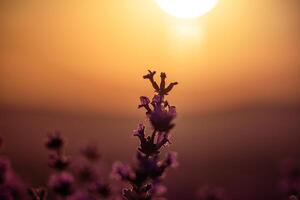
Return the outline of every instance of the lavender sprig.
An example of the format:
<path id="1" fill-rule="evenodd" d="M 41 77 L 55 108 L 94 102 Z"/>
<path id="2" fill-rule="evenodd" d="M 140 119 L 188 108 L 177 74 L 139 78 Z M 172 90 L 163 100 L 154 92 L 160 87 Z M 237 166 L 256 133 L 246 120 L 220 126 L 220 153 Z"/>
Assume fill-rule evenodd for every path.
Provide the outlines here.
<path id="1" fill-rule="evenodd" d="M 176 125 L 173 122 L 176 116 L 176 108 L 172 106 L 165 100 L 165 96 L 172 90 L 174 86 L 178 84 L 177 82 L 172 82 L 166 88 L 166 74 L 162 72 L 160 76 L 161 80 L 159 85 L 154 79 L 155 71 L 151 71 L 146 75 L 142 77 L 149 80 L 153 88 L 154 88 L 155 94 L 151 101 L 147 96 L 140 96 L 140 105 L 137 107 L 146 109 L 146 115 L 152 127 L 152 134 L 147 136 L 145 125 L 139 124 L 138 128 L 133 132 L 134 136 L 138 137 L 140 141 L 140 145 L 137 152 L 136 157 L 137 164 L 132 167 L 126 164 L 118 162 L 113 165 L 112 176 L 121 180 L 130 183 L 131 187 L 123 190 L 123 197 L 128 200 L 151 200 L 163 194 L 166 189 L 161 183 L 161 182 L 166 170 L 170 167 L 177 167 L 177 153 L 173 152 L 169 152 L 164 159 L 160 160 L 160 152 L 162 147 L 169 143 L 170 133 L 171 129 Z"/>

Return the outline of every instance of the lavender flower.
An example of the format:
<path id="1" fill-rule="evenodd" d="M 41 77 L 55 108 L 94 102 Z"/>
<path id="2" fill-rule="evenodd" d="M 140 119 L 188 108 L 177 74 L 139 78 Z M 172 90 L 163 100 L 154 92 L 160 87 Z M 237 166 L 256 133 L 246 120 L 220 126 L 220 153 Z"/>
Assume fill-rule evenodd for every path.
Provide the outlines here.
<path id="1" fill-rule="evenodd" d="M 11 200 L 15 200 L 24 199 L 26 194 L 25 189 L 23 182 L 19 179 L 11 168 L 9 168 L 6 173 L 6 175 L 7 175 L 5 180 L 0 186 L 0 199 L 3 200 L 1 199 L 7 200 L 5 199 Z"/>
<path id="2" fill-rule="evenodd" d="M 81 150 L 81 154 L 87 159 L 93 162 L 96 161 L 98 161 L 101 156 L 101 154 L 99 152 L 97 145 L 93 145 L 91 144 L 86 146 Z"/>
<path id="3" fill-rule="evenodd" d="M 62 134 L 58 131 L 56 131 L 52 134 L 48 134 L 48 139 L 46 143 L 46 148 L 47 148 L 51 151 L 49 154 L 49 159 L 48 164 L 50 168 L 52 168 L 57 171 L 61 171 L 65 170 L 69 167 L 70 163 L 70 159 L 68 156 L 64 155 L 64 150 L 65 142 L 61 135 Z"/>
<path id="4" fill-rule="evenodd" d="M 75 166 L 75 169 L 74 169 L 76 177 L 80 183 L 90 183 L 97 180 L 99 177 L 99 175 L 96 168 L 95 167 L 90 165 L 86 163 L 84 163 L 78 166 Z"/>
<path id="5" fill-rule="evenodd" d="M 52 175 L 49 180 L 48 184 L 49 188 L 55 192 L 57 194 L 64 197 L 67 196 L 71 195 L 74 191 L 74 177 L 70 174 L 66 172 L 60 172 L 62 173 L 54 174 Z"/>
<path id="6" fill-rule="evenodd" d="M 150 102 L 149 98 L 144 96 L 140 96 L 140 104 L 137 108 L 145 108 L 147 116 L 152 126 L 153 130 L 151 135 L 147 135 L 145 131 L 145 127 L 143 124 L 139 124 L 138 128 L 134 130 L 133 135 L 139 138 L 140 142 L 136 156 L 137 164 L 132 168 L 127 165 L 118 162 L 113 165 L 112 173 L 114 177 L 127 182 L 131 184 L 132 188 L 125 188 L 123 191 L 123 196 L 128 200 L 151 200 L 162 194 L 167 190 L 160 183 L 168 167 L 176 167 L 177 165 L 176 153 L 168 153 L 164 160 L 159 160 L 159 154 L 162 147 L 169 143 L 170 131 L 174 126 L 173 120 L 176 116 L 176 110 L 174 106 L 170 106 L 168 102 L 164 100 L 165 95 L 167 95 L 178 82 L 173 82 L 166 87 L 165 81 L 166 77 L 166 73 L 161 73 L 161 81 L 159 86 L 154 79 L 155 71 L 153 72 L 149 70 L 149 73 L 142 78 L 149 79 L 156 93 Z"/>

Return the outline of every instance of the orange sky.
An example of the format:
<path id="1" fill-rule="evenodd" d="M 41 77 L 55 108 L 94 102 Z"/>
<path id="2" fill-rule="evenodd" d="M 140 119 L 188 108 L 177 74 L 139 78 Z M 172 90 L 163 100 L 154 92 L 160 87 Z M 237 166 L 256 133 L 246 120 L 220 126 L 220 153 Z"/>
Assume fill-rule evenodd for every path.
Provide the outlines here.
<path id="1" fill-rule="evenodd" d="M 253 104 L 296 104 L 300 98 L 300 55 L 299 4 L 297 0 L 280 1 L 276 0 L 221 0 L 217 7 L 207 15 L 195 20 L 180 20 L 167 15 L 152 0 L 66 1 L 50 1 L 46 2 L 32 0 L 27 2 L 9 1 L 0 3 L 0 107 L 83 112 L 108 113 L 125 113 L 134 111 L 140 95 L 151 94 L 151 86 L 140 78 L 148 68 L 167 72 L 171 80 L 177 80 L 180 84 L 170 99 L 185 113 L 198 113 L 202 111 L 231 108 L 237 106 Z"/>

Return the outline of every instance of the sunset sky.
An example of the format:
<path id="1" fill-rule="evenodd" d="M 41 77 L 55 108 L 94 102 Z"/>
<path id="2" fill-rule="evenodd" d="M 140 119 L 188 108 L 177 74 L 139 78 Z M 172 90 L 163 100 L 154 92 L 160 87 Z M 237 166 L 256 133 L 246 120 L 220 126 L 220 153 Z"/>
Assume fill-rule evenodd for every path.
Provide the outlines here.
<path id="1" fill-rule="evenodd" d="M 149 69 L 167 72 L 171 80 L 177 80 L 180 84 L 172 99 L 184 114 L 195 114 L 203 112 L 228 109 L 242 106 L 257 105 L 294 105 L 300 100 L 300 57 L 299 2 L 295 0 L 282 1 L 278 0 L 221 0 L 215 8 L 205 16 L 190 20 L 178 19 L 167 14 L 152 0 L 67 1 L 16 1 L 1 1 L 0 6 L 0 93 L 0 106 L 11 109 L 27 109 L 68 112 L 86 112 L 112 114 L 116 113 L 125 114 L 134 110 L 138 102 L 137 97 L 141 94 L 149 94 L 152 88 L 145 89 L 145 81 L 140 77 Z"/>
<path id="2" fill-rule="evenodd" d="M 44 147 L 44 140 L 49 131 L 59 129 L 67 139 L 67 152 L 74 156 L 82 146 L 90 141 L 98 142 L 104 161 L 109 166 L 116 160 L 130 162 L 136 151 L 138 143 L 131 134 L 139 122 L 145 122 L 145 113 L 137 109 L 140 95 L 153 96 L 153 90 L 148 82 L 141 77 L 150 69 L 168 73 L 167 81 L 179 81 L 167 100 L 178 108 L 178 116 L 172 137 L 172 145 L 167 148 L 178 152 L 180 165 L 177 171 L 171 171 L 166 180 L 169 200 L 195 199 L 195 193 L 200 186 L 207 183 L 223 187 L 233 196 L 232 200 L 256 200 L 277 199 L 277 165 L 280 160 L 293 156 L 300 159 L 299 144 L 300 94 L 300 0 L 220 0 L 216 7 L 204 16 L 187 20 L 177 18 L 164 12 L 154 0 L 0 0 L 0 136 L 4 142 L 4 148 L 1 152 L 12 160 L 13 167 L 19 171 L 22 178 L 34 185 L 45 185 L 47 178 L 47 153 Z"/>

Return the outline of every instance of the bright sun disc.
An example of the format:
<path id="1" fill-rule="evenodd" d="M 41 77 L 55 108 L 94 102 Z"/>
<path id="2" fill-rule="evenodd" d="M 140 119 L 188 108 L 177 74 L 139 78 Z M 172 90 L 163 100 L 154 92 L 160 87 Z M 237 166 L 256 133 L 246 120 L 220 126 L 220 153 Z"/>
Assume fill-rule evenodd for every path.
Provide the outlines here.
<path id="1" fill-rule="evenodd" d="M 218 2 L 218 0 L 156 0 L 156 1 L 162 10 L 171 15 L 176 17 L 185 19 L 189 19 L 197 17 L 204 15 L 215 7 Z"/>

